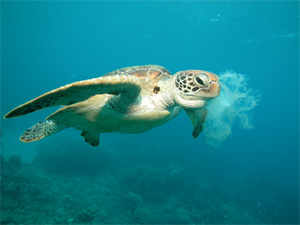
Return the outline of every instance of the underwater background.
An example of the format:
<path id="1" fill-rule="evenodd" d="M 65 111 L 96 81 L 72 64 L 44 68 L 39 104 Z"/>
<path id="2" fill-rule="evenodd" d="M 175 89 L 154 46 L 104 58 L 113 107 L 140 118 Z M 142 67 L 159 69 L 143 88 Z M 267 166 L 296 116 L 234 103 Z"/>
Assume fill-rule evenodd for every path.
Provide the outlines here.
<path id="1" fill-rule="evenodd" d="M 194 224 L 299 224 L 299 1 L 52 1 L 1 1 L 1 224 Z M 220 75 L 223 89 L 219 98 L 212 102 L 205 130 L 197 139 L 192 138 L 192 124 L 184 112 L 167 124 L 142 134 L 102 134 L 100 146 L 92 147 L 85 143 L 78 130 L 68 129 L 35 143 L 25 144 L 17 140 L 24 130 L 43 120 L 56 109 L 51 108 L 21 117 L 6 120 L 2 117 L 13 108 L 50 90 L 72 82 L 101 76 L 121 67 L 155 64 L 164 66 L 173 74 L 181 70 L 194 69 L 208 70 Z"/>

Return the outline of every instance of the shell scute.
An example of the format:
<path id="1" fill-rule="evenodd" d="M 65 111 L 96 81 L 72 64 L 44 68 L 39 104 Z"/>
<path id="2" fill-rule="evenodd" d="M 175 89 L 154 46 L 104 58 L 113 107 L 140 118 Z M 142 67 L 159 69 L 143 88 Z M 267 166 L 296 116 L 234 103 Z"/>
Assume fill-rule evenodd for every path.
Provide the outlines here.
<path id="1" fill-rule="evenodd" d="M 137 66 L 129 67 L 117 70 L 114 71 L 105 75 L 105 76 L 116 75 L 116 74 L 123 75 L 133 75 L 139 78 L 142 82 L 146 81 L 152 81 L 159 80 L 163 78 L 169 78 L 171 77 L 171 73 L 168 70 L 161 66 L 153 65 L 147 65 L 145 66 Z"/>

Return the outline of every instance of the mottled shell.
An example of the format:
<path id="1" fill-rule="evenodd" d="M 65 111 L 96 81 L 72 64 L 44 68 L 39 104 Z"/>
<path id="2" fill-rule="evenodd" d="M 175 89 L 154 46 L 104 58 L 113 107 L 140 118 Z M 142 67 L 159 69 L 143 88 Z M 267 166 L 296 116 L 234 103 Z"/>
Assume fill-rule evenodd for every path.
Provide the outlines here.
<path id="1" fill-rule="evenodd" d="M 119 69 L 105 75 L 103 76 L 120 75 L 133 75 L 137 77 L 141 80 L 142 84 L 142 92 L 147 93 L 149 94 L 154 92 L 159 91 L 160 87 L 157 85 L 159 81 L 163 81 L 168 79 L 172 76 L 170 72 L 165 68 L 161 66 L 153 65 L 148 65 L 146 66 L 136 66 Z"/>

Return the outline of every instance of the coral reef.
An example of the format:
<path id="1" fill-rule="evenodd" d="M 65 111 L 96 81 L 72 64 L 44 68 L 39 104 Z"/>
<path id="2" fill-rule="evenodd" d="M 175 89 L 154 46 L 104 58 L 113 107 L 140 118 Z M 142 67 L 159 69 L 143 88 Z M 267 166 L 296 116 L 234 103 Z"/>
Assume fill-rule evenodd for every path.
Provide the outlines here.
<path id="1" fill-rule="evenodd" d="M 205 179 L 196 171 L 190 170 L 178 161 L 162 160 L 158 163 L 147 161 L 147 157 L 138 157 L 132 158 L 129 153 L 113 153 L 106 150 L 89 153 L 83 157 L 83 150 L 74 147 L 70 149 L 44 150 L 38 153 L 33 163 L 23 163 L 19 156 L 12 156 L 6 160 L 1 157 L 1 224 L 231 224 L 249 224 L 282 223 L 298 216 L 287 211 L 285 215 L 281 214 L 285 205 L 279 206 L 282 201 L 276 192 L 268 192 L 268 197 L 265 190 L 256 189 L 256 192 L 250 191 L 256 188 L 251 182 L 243 188 L 230 180 L 222 179 Z M 268 188 L 273 182 L 268 180 Z M 130 167 L 124 162 L 130 162 Z M 266 185 L 264 180 L 261 185 Z M 75 155 L 74 151 L 78 151 Z"/>

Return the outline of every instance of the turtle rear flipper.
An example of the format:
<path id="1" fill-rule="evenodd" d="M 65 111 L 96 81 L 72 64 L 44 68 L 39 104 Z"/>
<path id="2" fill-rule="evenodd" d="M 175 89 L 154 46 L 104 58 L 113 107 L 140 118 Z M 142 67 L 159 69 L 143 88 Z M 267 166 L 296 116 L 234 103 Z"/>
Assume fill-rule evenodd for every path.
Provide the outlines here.
<path id="1" fill-rule="evenodd" d="M 98 146 L 100 142 L 99 133 L 86 131 L 82 131 L 81 136 L 83 136 L 86 142 L 90 144 L 90 145 L 94 147 Z"/>
<path id="2" fill-rule="evenodd" d="M 27 143 L 40 140 L 41 139 L 48 136 L 58 132 L 66 128 L 68 128 L 67 127 L 53 120 L 48 120 L 40 122 L 39 123 L 32 127 L 28 128 L 20 138 L 21 141 Z"/>

